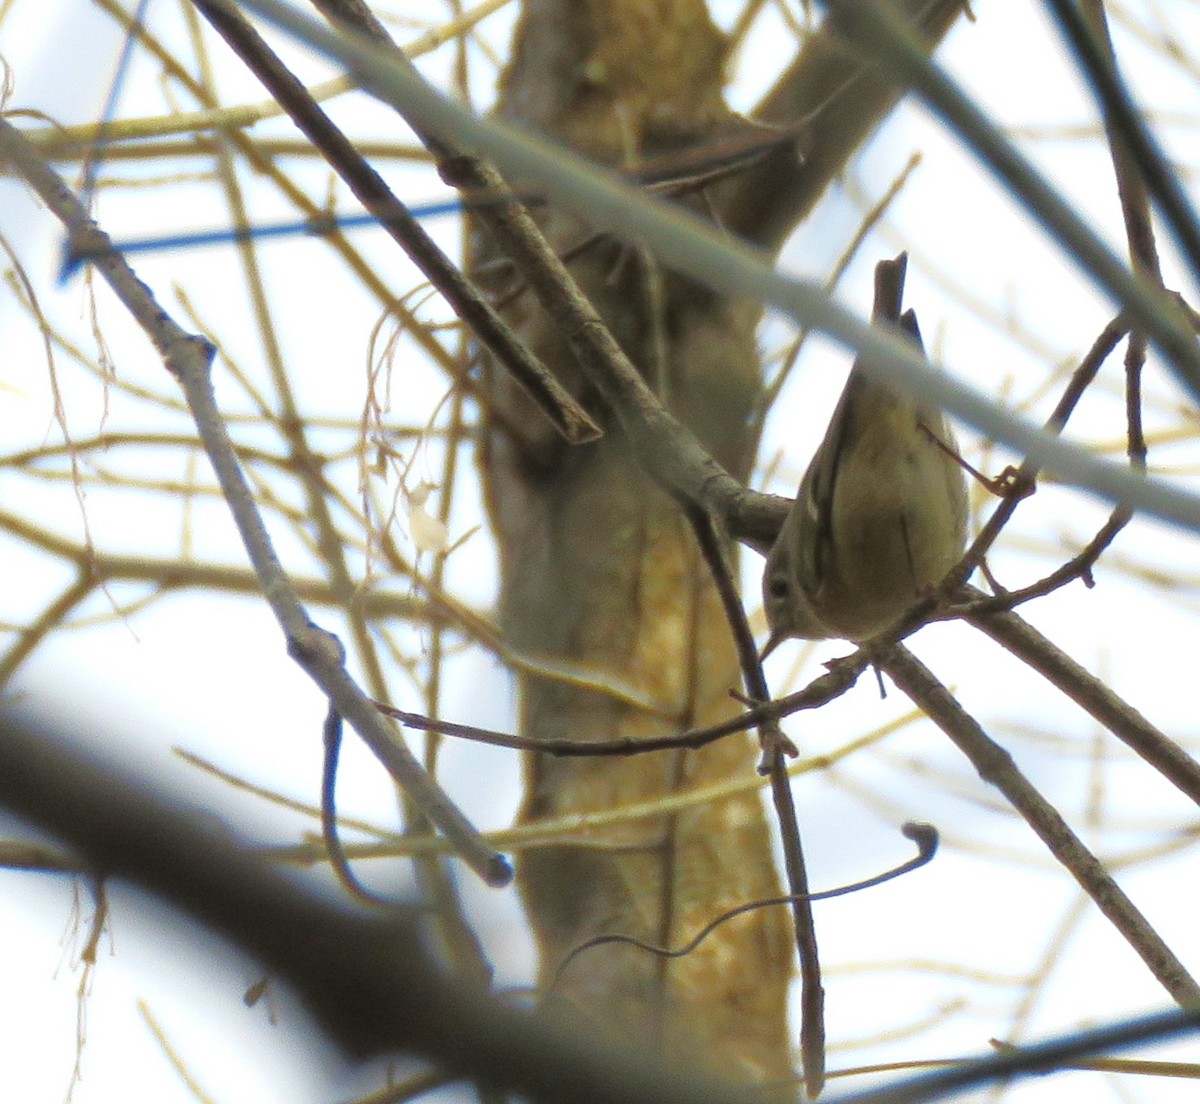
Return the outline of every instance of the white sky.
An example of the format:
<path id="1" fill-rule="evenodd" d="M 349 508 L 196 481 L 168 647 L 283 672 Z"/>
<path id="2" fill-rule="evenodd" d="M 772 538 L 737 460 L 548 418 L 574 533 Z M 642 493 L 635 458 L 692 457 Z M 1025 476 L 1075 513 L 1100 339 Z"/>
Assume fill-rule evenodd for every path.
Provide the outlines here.
<path id="1" fill-rule="evenodd" d="M 926 724 L 889 739 L 878 751 L 797 783 L 813 885 L 824 888 L 871 875 L 911 853 L 896 827 L 907 817 L 938 823 L 948 844 L 931 867 L 883 888 L 818 906 L 834 1067 L 862 1062 L 864 1051 L 835 1048 L 951 1008 L 937 1027 L 871 1051 L 882 1060 L 982 1052 L 991 1036 L 1009 1038 L 1020 989 L 930 971 L 864 970 L 862 964 L 936 959 L 1018 976 L 1033 970 L 1076 895 L 1023 824 L 1002 809 L 944 738 Z M 287 841 L 313 825 L 199 776 L 171 753 L 181 745 L 233 772 L 306 801 L 316 801 L 323 702 L 288 658 L 266 607 L 252 600 L 178 594 L 121 622 L 101 596 L 79 611 L 104 622 L 52 637 L 22 669 L 16 690 L 88 719 L 98 749 L 223 814 L 250 837 Z M 844 283 L 839 296 L 865 314 L 874 259 L 910 247 L 909 295 L 929 343 L 951 369 L 1044 415 L 1057 391 L 1039 392 L 1052 367 L 1074 362 L 1108 319 L 1110 310 L 921 110 L 902 108 L 786 251 L 788 268 L 823 275 L 858 227 L 861 195 L 876 200 L 917 149 L 925 160 Z M 282 996 L 276 1025 L 240 1002 L 257 969 L 156 907 L 118 890 L 112 932 L 90 984 L 78 1104 L 134 1099 L 192 1101 L 137 1011 L 144 1000 L 213 1101 L 335 1101 L 372 1088 L 377 1070 L 360 1071 L 353 1084 Z M 1106 738 L 1102 769 L 1092 762 L 1095 727 L 1051 689 L 960 625 L 924 630 L 915 646 L 1104 856 L 1162 842 L 1197 824 L 1196 810 Z M 37 1104 L 65 1098 L 74 1060 L 80 943 L 69 878 L 0 874 L 0 1055 L 7 1098 Z M 1172 594 L 1134 584 L 1102 564 L 1096 592 L 1077 585 L 1035 606 L 1030 619 L 1175 737 L 1197 747 L 1194 677 L 1195 585 Z M 360 414 L 369 336 L 379 313 L 318 240 L 268 244 L 260 251 L 286 357 L 306 409 L 353 420 Z M 977 0 L 977 24 L 960 26 L 941 55 L 953 73 L 1007 125 L 1077 124 L 1094 118 L 1035 5 Z M 95 117 L 121 43 L 110 22 L 89 4 L 19 2 L 0 28 L 0 51 L 14 70 L 12 107 L 35 108 L 67 123 Z M 1087 909 L 1023 1037 L 1164 1005 L 1165 998 L 1132 953 Z M 137 257 L 136 269 L 174 308 L 173 285 L 183 285 L 198 315 L 261 387 L 266 379 L 233 249 Z M 5 452 L 57 437 L 39 337 L 6 295 L 0 298 L 0 438 Z M 1037 577 L 1095 529 L 1104 513 L 1075 495 L 1044 488 L 1021 512 L 991 566 L 1009 586 Z M 0 231 L 25 263 L 45 311 L 91 350 L 81 280 L 55 285 L 58 232 L 12 180 L 0 180 Z M 772 490 L 789 494 L 808 459 L 793 443 L 817 438 L 844 379 L 845 360 L 814 340 L 771 424 L 762 459 L 784 452 Z M 104 192 L 98 214 L 118 237 L 222 225 L 227 215 L 210 182 Z M 86 512 L 96 545 L 170 556 L 178 549 L 179 506 L 132 491 L 91 491 Z M 1192 850 L 1141 868 L 1121 881 L 1188 965 L 1200 970 Z M 514 755 L 451 743 L 444 753 L 444 779 L 484 829 L 511 823 L 520 775 Z M 1122 249 L 1108 157 L 1092 143 L 1064 140 L 1025 146 L 1083 213 Z M 1179 115 L 1160 137 L 1192 169 L 1197 75 L 1168 64 L 1117 27 L 1123 60 L 1146 106 Z M 449 667 L 444 714 L 473 724 L 512 727 L 512 679 L 489 657 L 471 650 Z M 498 985 L 521 984 L 532 966 L 513 891 L 486 891 L 464 874 L 461 887 L 496 960 Z M 867 678 L 847 698 L 791 727 L 805 754 L 819 754 L 906 710 L 895 690 L 883 703 Z M 61 358 L 72 433 L 184 426 L 114 398 L 105 424 L 101 389 Z M 6 539 L 9 587 L 0 588 L 0 621 L 20 624 L 68 582 L 65 571 Z M 32 481 L 0 467 L 0 505 L 78 537 L 80 508 L 70 487 Z M 1023 1103 L 1082 1097 L 1182 1101 L 1187 1083 L 1130 1079 L 1118 1089 L 1085 1075 L 1028 1084 L 1010 1095 Z M 394 824 L 390 786 L 373 758 L 350 738 L 343 754 L 339 811 Z M 1135 522 L 1112 554 L 1193 577 L 1195 538 Z M 101 294 L 102 321 L 123 381 L 172 392 L 152 351 Z M 748 108 L 786 59 L 788 39 L 768 17 L 743 56 L 734 105 Z M 394 389 L 398 420 L 421 422 L 442 398 L 443 380 L 408 355 Z M 494 595 L 495 568 L 480 534 L 453 560 L 453 591 L 486 610 Z M 1106 393 L 1086 400 L 1076 433 L 1082 440 L 1120 437 L 1119 357 L 1105 369 Z M 219 503 L 196 506 L 196 554 L 243 563 L 240 547 Z M 363 97 L 343 98 L 334 112 L 356 136 L 395 135 L 395 118 Z M 1168 18 L 1182 43 L 1200 42 L 1194 2 L 1128 3 L 1136 19 Z M 155 71 L 138 65 L 120 102 L 122 116 L 164 111 Z M 382 234 L 361 232 L 353 239 L 403 291 L 418 281 Z M 1150 427 L 1179 424 L 1178 395 L 1152 367 Z M 432 174 L 388 166 L 387 176 L 414 202 L 445 193 Z M 272 221 L 289 213 L 265 183 L 245 175 L 253 218 Z M 178 8 L 153 3 L 151 24 L 174 48 L 187 51 Z M 218 58 L 230 102 L 264 97 L 224 56 Z M 217 365 L 218 399 L 235 414 L 251 407 L 224 365 Z M 846 646 L 830 643 L 804 654 L 803 682 Z M 1104 827 L 1085 827 L 1085 806 L 1101 771 Z M 478 524 L 478 504 L 460 494 L 452 537 Z M 313 560 L 293 539 L 280 540 L 288 568 L 310 572 Z M 803 657 L 796 643 L 771 661 L 777 682 Z M 307 163 L 286 166 L 321 194 L 325 172 Z M 486 22 L 483 34 L 502 52 L 509 15 Z M 1156 451 L 1166 464 L 1195 462 L 1194 445 Z M 431 445 L 414 469 L 436 475 L 441 454 Z M 395 889 L 404 877 L 391 867 L 364 873 Z M 1161 241 L 1172 285 L 1194 297 Z M 757 593 L 758 559 L 746 556 L 746 592 Z M 430 228 L 454 249 L 454 223 L 438 219 Z M 1018 334 L 973 315 L 977 299 Z M 446 51 L 422 60 L 426 73 L 442 76 Z M 777 349 L 787 335 L 768 323 L 763 346 Z M 143 592 L 114 585 L 112 600 L 130 603 Z M 330 431 L 317 447 L 345 448 L 348 437 Z M 157 476 L 183 478 L 177 455 Z M 1177 1045 L 1170 1055 L 1200 1059 L 1200 1048 Z M 356 473 L 349 462 L 340 471 L 352 496 Z M 238 440 L 274 445 L 244 428 Z M 306 80 L 324 72 L 303 58 Z M 740 5 L 719 5 L 725 23 Z"/>

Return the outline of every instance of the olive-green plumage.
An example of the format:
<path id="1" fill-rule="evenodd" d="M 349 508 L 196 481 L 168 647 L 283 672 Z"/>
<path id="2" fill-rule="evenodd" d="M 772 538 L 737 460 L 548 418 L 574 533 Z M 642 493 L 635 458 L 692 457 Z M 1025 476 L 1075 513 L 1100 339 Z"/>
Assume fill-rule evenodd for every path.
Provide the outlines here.
<path id="1" fill-rule="evenodd" d="M 762 589 L 771 636 L 763 655 L 786 637 L 868 639 L 895 623 L 926 589 L 940 581 L 961 556 L 965 541 L 967 506 L 966 482 L 951 429 L 940 410 L 918 405 L 864 374 L 856 361 L 823 439 L 800 485 L 799 491 L 767 560 Z M 903 254 L 876 267 L 874 322 L 899 324 L 920 348 L 920 335 L 912 311 L 900 314 L 907 257 Z"/>

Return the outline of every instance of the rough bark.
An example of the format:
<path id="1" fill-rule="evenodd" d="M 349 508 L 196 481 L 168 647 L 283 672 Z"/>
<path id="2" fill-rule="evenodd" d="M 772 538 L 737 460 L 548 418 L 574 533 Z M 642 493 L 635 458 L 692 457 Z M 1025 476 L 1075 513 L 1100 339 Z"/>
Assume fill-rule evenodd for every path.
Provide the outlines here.
<path id="1" fill-rule="evenodd" d="M 896 105 L 903 92 L 888 81 L 870 59 L 864 59 L 825 29 L 812 35 L 754 113 L 757 123 L 796 131 L 797 149 L 785 148 L 730 180 L 714 199 L 725 227 L 773 251 L 778 249 L 795 226 L 807 216 L 832 180 L 843 171 L 848 161 Z M 965 0 L 899 0 L 894 5 L 911 22 L 921 41 L 932 51 L 964 12 Z"/>
<path id="2" fill-rule="evenodd" d="M 510 645 L 531 656 L 590 674 L 595 687 L 549 677 L 524 677 L 521 686 L 521 730 L 531 738 L 589 740 L 659 736 L 726 718 L 738 709 L 727 692 L 741 684 L 732 642 L 716 593 L 681 512 L 642 472 L 610 419 L 603 441 L 567 448 L 501 373 L 490 382 L 493 419 L 480 450 L 489 507 L 501 550 L 501 620 Z M 587 1026 L 745 1082 L 787 1081 L 792 1075 L 786 1000 L 793 967 L 786 911 L 757 911 L 726 925 L 688 956 L 670 961 L 618 943 L 589 949 L 558 975 L 558 966 L 572 950 L 599 934 L 621 933 L 663 946 L 677 946 L 731 905 L 781 893 L 762 803 L 752 795 L 592 832 L 587 841 L 535 850 L 521 857 L 517 875 L 540 952 L 542 990 Z M 700 0 L 526 0 L 497 109 L 606 164 L 630 167 L 724 136 L 744 137 L 755 129 L 729 112 L 721 96 L 725 45 Z M 755 339 L 758 305 L 727 300 L 657 267 L 642 252 L 604 241 L 574 256 L 570 268 L 624 349 L 670 408 L 734 476 L 747 478 L 757 442 L 750 427 L 762 384 Z M 522 822 L 598 811 L 754 773 L 756 748 L 740 736 L 698 751 L 598 760 L 529 756 Z M 606 414 L 580 379 L 562 339 L 527 296 L 515 290 L 489 242 L 479 241 L 476 262 L 522 337 L 601 421 Z M 539 207 L 538 218 L 554 247 L 565 256 L 591 235 L 587 225 L 559 210 Z M 868 134 L 884 109 L 885 96 L 860 131 Z M 703 213 L 709 197 L 685 200 Z"/>

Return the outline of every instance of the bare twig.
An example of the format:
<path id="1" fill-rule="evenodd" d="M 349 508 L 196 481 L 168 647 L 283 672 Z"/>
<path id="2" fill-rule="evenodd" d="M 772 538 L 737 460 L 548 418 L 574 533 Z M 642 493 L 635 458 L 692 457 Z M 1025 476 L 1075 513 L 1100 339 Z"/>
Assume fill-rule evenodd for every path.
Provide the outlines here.
<path id="1" fill-rule="evenodd" d="M 968 608 L 964 615 L 967 620 L 1044 677 L 1158 771 L 1190 799 L 1200 805 L 1200 764 L 1150 722 L 1137 710 L 1016 614 L 1004 611 L 973 610 Z"/>
<path id="2" fill-rule="evenodd" d="M 717 928 L 736 917 L 765 908 L 796 904 L 796 894 L 749 902 L 726 910 L 706 924 L 702 929 L 680 946 L 672 948 L 655 945 L 636 937 L 619 934 L 608 934 L 595 937 L 573 950 L 556 969 L 556 978 L 579 956 L 594 947 L 609 944 L 630 946 L 664 958 L 681 958 L 691 953 Z M 902 827 L 902 834 L 918 843 L 918 856 L 879 874 L 832 889 L 807 894 L 807 900 L 811 902 L 826 900 L 859 892 L 888 882 L 924 866 L 934 858 L 939 843 L 936 828 L 927 824 L 909 822 Z"/>
<path id="3" fill-rule="evenodd" d="M 995 785 L 1102 911 L 1176 1002 L 1188 1007 L 1200 1004 L 1200 988 L 1187 970 L 1095 856 L 1084 845 L 1061 816 L 1019 770 L 1009 753 L 993 741 L 926 667 L 901 644 L 879 659 L 879 665 L 962 751 L 985 781 Z"/>
<path id="4" fill-rule="evenodd" d="M 1004 499 L 992 513 L 951 576 L 950 587 L 964 582 L 981 562 L 1012 516 L 1020 502 L 1033 491 L 1041 467 L 1027 458 L 1021 465 L 1011 479 Z M 1045 425 L 1047 432 L 1060 433 L 1074 409 L 1108 357 L 1128 330 L 1128 324 L 1119 317 L 1109 323 L 1097 338 L 1072 375 L 1067 387 Z"/>
<path id="5" fill-rule="evenodd" d="M 39 844 L 15 840 L 2 840 L 0 844 L 0 868 L 6 870 L 45 873 L 83 873 L 85 868 L 77 858 L 63 853 L 59 850 Z"/>
<path id="6" fill-rule="evenodd" d="M 1054 235 L 1060 243 L 1162 348 L 1180 381 L 1196 399 L 1200 399 L 1200 353 L 1177 305 L 1159 290 L 1137 279 L 1062 196 L 1055 191 L 977 105 L 928 57 L 918 41 L 886 6 L 863 4 L 850 0 L 821 0 L 830 20 L 847 41 L 876 60 L 893 77 L 913 89 L 976 153 L 1022 201 L 1033 216 Z"/>
<path id="7" fill-rule="evenodd" d="M 1045 0 L 1104 112 L 1106 128 L 1112 145 L 1121 147 L 1121 156 L 1136 165 L 1138 174 L 1153 195 L 1181 250 L 1190 264 L 1193 278 L 1200 277 L 1200 227 L 1192 204 L 1146 123 L 1117 67 L 1103 5 L 1094 1 L 1080 4 L 1075 0 Z"/>
<path id="8" fill-rule="evenodd" d="M 110 240 L 89 217 L 69 188 L 12 125 L 0 119 L 0 157 L 12 165 L 64 225 L 74 248 L 93 252 L 96 267 L 163 357 L 165 366 L 183 388 L 205 447 L 266 597 L 288 641 L 288 651 L 323 690 L 334 707 L 347 719 L 397 781 L 455 844 L 455 850 L 490 884 L 506 884 L 512 873 L 506 861 L 486 844 L 437 784 L 422 769 L 397 734 L 389 728 L 346 671 L 339 646 L 310 620 L 279 562 L 217 408 L 211 384 L 210 367 L 215 350 L 206 339 L 183 332 L 113 248 Z"/>
<path id="9" fill-rule="evenodd" d="M 206 0 L 192 1 L 316 146 L 368 210 L 440 292 L 453 309 L 510 372 L 569 443 L 580 444 L 597 438 L 601 431 L 589 415 L 521 341 L 470 280 L 462 274 L 341 131 L 242 15 L 224 5 Z"/>
<path id="10" fill-rule="evenodd" d="M 661 737 L 581 741 L 569 739 L 537 739 L 426 716 L 398 709 L 383 702 L 372 703 L 381 711 L 407 727 L 501 747 L 565 757 L 621 757 L 673 749 L 696 749 L 729 735 L 747 730 L 797 712 L 818 708 L 849 690 L 871 662 L 870 648 L 864 647 L 854 653 L 829 664 L 826 673 L 814 679 L 801 691 L 755 705 L 742 714 L 717 724 Z"/>
<path id="11" fill-rule="evenodd" d="M 815 1100 L 825 1084 L 825 1039 L 824 998 L 812 902 L 794 797 L 785 758 L 798 752 L 779 728 L 778 718 L 766 718 L 759 727 L 762 756 L 761 772 L 770 774 L 771 791 L 783 849 L 801 978 L 801 1021 L 800 1044 L 802 1068 L 807 1095 Z M 770 694 L 744 610 L 725 556 L 720 536 L 710 516 L 699 507 L 687 503 L 685 511 L 717 587 L 735 642 L 750 701 L 764 703 L 770 700 Z"/>
<path id="12" fill-rule="evenodd" d="M 336 808 L 336 790 L 342 733 L 342 719 L 335 709 L 329 707 L 323 726 L 324 751 L 322 771 L 320 813 L 321 833 L 331 868 L 339 882 L 349 895 L 361 903 L 372 906 L 396 907 L 397 903 L 370 890 L 357 877 L 345 853 L 340 836 Z"/>
<path id="13" fill-rule="evenodd" d="M 1158 479 L 1137 476 L 1094 458 L 1087 451 L 1050 438 L 960 382 L 935 371 L 902 338 L 867 325 L 837 305 L 816 285 L 774 273 L 760 255 L 682 213 L 629 192 L 626 186 L 528 133 L 476 118 L 438 94 L 389 54 L 370 42 L 337 35 L 276 0 L 245 0 L 245 4 L 354 70 L 364 89 L 404 111 L 420 128 L 453 134 L 499 158 L 512 172 L 537 178 L 554 201 L 584 212 L 591 223 L 647 245 L 664 264 L 731 294 L 776 305 L 803 324 L 821 330 L 864 355 L 864 366 L 912 396 L 949 411 L 991 437 L 1040 460 L 1063 481 L 1191 528 L 1200 529 L 1200 499 Z M 721 467 L 677 421 L 665 413 L 636 374 L 594 379 L 647 467 L 678 493 L 707 506 L 738 540 L 770 542 L 769 528 L 779 503 L 747 491 Z M 1155 337 L 1179 363 L 1197 365 L 1195 374 L 1200 381 L 1200 355 L 1177 302 L 1149 293 L 1125 273 L 1122 295 Z M 583 303 L 566 303 L 549 312 L 556 323 L 575 322 L 574 340 L 595 355 L 583 367 L 603 371 L 622 360 L 607 356 L 609 338 Z M 561 265 L 551 249 L 546 261 L 547 290 L 562 291 Z"/>
<path id="14" fill-rule="evenodd" d="M 555 1104 L 745 1104 L 746 1090 L 703 1081 L 690 1071 L 667 1071 L 633 1047 L 609 1048 L 567 1032 L 544 1016 L 526 1013 L 447 976 L 431 958 L 413 920 L 390 912 L 361 912 L 307 890 L 214 829 L 212 818 L 181 815 L 188 802 L 152 794 L 74 750 L 75 742 L 45 725 L 8 713 L 0 724 L 0 804 L 78 851 L 82 865 L 141 885 L 223 934 L 296 989 L 328 1036 L 354 1058 L 407 1051 L 430 1059 L 449 1074 L 506 1087 L 528 1099 Z M 1057 1070 L 1091 1054 L 1166 1038 L 1200 1025 L 1200 1011 L 1191 1010 L 1112 1025 L 1002 1052 L 841 1100 L 845 1104 L 916 1104 L 941 1098 L 956 1089 L 987 1084 L 1017 1075 Z"/>

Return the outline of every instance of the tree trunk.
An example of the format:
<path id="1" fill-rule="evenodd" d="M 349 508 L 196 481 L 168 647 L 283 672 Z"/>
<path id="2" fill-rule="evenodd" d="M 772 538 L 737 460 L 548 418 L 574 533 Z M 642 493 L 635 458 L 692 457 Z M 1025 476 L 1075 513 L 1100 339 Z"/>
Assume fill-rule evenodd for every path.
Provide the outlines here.
<path id="1" fill-rule="evenodd" d="M 501 551 L 501 621 L 511 647 L 561 672 L 521 678 L 521 726 L 527 738 L 587 741 L 661 736 L 724 719 L 740 709 L 728 693 L 742 684 L 732 641 L 713 583 L 678 506 L 646 477 L 611 418 L 601 442 L 567 448 L 501 372 L 489 383 L 492 414 L 481 449 L 486 492 Z M 618 942 L 589 948 L 558 973 L 568 953 L 598 935 L 621 933 L 661 947 L 678 947 L 728 907 L 781 893 L 759 790 L 590 830 L 586 840 L 533 850 L 521 857 L 517 875 L 540 955 L 540 990 L 591 1030 L 659 1050 L 662 1056 L 748 1083 L 785 1082 L 784 1095 L 795 1095 L 786 1005 L 793 957 L 785 909 L 758 910 L 726 924 L 688 955 L 670 960 Z M 526 0 L 497 110 L 610 166 L 631 168 L 691 147 L 716 147 L 722 139 L 771 134 L 731 114 L 722 97 L 725 44 L 700 0 Z M 572 254 L 592 234 L 586 224 L 560 210 L 534 205 L 543 229 L 622 346 L 666 404 L 732 474 L 744 480 L 751 470 L 762 378 L 755 337 L 759 306 L 721 297 L 658 267 L 642 251 L 604 239 Z M 529 755 L 522 822 L 604 811 L 755 775 L 756 746 L 740 735 L 698 751 L 595 759 Z M 825 158 L 821 172 L 832 174 L 897 97 L 877 81 L 846 81 L 858 60 L 811 44 L 820 79 L 798 62 L 788 74 L 803 92 L 788 100 L 786 81 L 773 93 L 773 118 L 844 86 L 847 111 L 864 90 L 874 97 L 836 158 Z M 602 422 L 606 413 L 581 379 L 564 342 L 528 294 L 512 284 L 489 242 L 479 242 L 476 263 L 524 339 Z M 704 215 L 711 199 L 736 209 L 744 235 L 775 247 L 783 240 L 779 217 L 764 217 L 762 168 L 752 196 L 734 180 L 710 197 L 684 200 Z M 824 187 L 811 174 L 783 198 L 793 222 Z M 768 174 L 800 171 L 793 149 Z M 937 3 L 940 36 L 959 4 Z M 846 120 L 828 112 L 816 122 L 843 134 Z"/>

